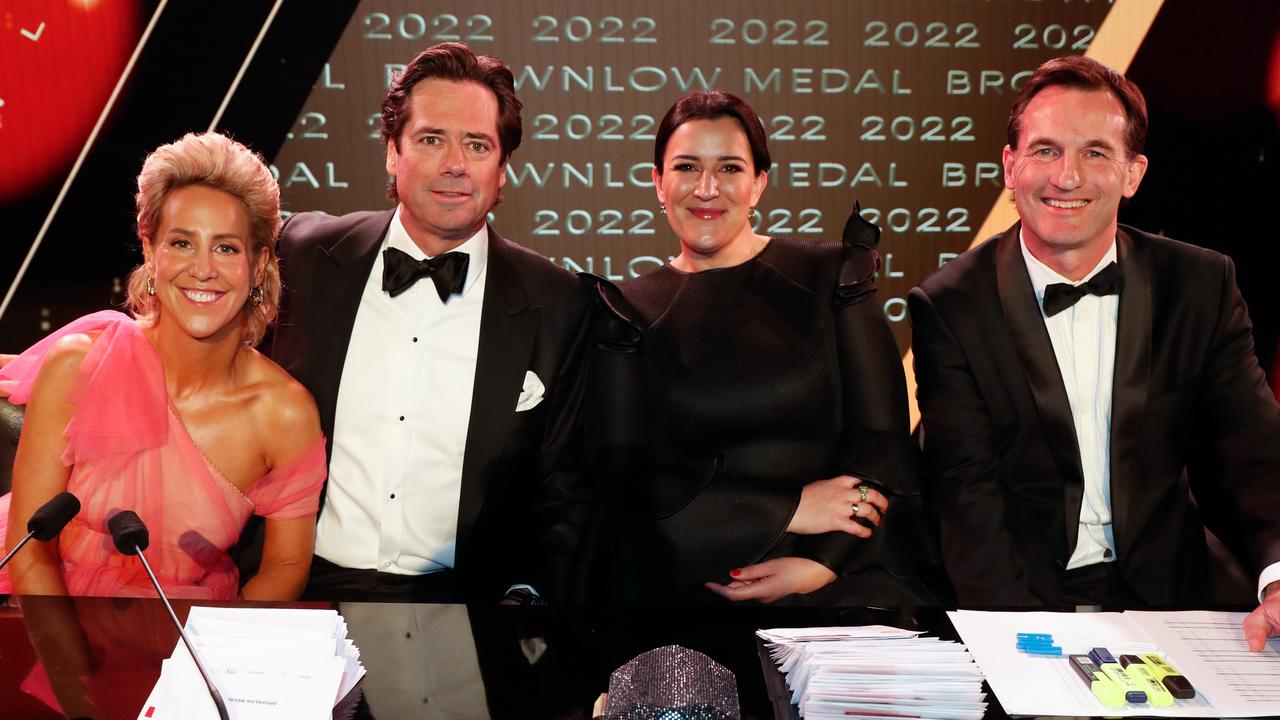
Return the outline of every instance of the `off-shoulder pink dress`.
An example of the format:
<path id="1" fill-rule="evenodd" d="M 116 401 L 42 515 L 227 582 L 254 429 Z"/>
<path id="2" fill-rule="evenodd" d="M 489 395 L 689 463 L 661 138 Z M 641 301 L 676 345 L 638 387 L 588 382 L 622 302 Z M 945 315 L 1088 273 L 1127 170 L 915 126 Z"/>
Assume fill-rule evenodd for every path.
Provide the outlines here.
<path id="1" fill-rule="evenodd" d="M 149 528 L 150 546 L 145 555 L 168 595 L 181 598 L 234 599 L 238 591 L 238 571 L 228 553 L 252 513 L 271 519 L 295 519 L 315 514 L 326 471 L 324 438 L 319 438 L 307 450 L 268 473 L 242 493 L 215 468 L 191 438 L 167 393 L 161 359 L 133 319 L 115 311 L 103 311 L 76 320 L 33 346 L 0 371 L 0 389 L 8 390 L 11 403 L 26 404 L 43 358 L 56 340 L 74 332 L 99 334 L 83 362 L 68 397 L 76 409 L 63 434 L 68 442 L 61 461 L 71 469 L 66 489 L 80 498 L 82 509 L 58 537 L 65 586 L 71 595 L 148 596 L 154 592 L 138 558 L 118 553 L 107 529 L 107 520 L 120 510 L 133 509 Z M 0 497 L 0 543 L 8 520 L 9 495 Z M 0 571 L 0 594 L 12 590 L 7 574 Z"/>

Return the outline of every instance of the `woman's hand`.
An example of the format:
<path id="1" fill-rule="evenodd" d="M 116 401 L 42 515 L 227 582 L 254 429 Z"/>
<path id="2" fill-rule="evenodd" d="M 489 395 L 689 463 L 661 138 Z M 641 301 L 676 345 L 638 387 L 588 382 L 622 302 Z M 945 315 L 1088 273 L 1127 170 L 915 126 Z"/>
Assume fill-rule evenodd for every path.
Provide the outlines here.
<path id="1" fill-rule="evenodd" d="M 826 586 L 836 579 L 836 574 L 824 565 L 810 559 L 797 557 L 782 557 L 730 571 L 730 575 L 734 578 L 727 586 L 712 582 L 705 583 L 704 587 L 732 601 L 755 600 L 765 603 L 771 603 L 785 596 L 796 593 L 809 593 Z"/>
<path id="2" fill-rule="evenodd" d="M 863 519 L 878 527 L 883 513 L 887 510 L 888 500 L 882 493 L 868 486 L 863 486 L 861 479 L 846 475 L 842 475 L 834 478 L 812 482 L 804 486 L 798 507 L 785 531 L 797 534 L 818 534 L 836 531 L 843 532 L 866 539 L 872 535 L 872 529 L 854 520 L 855 517 Z"/>

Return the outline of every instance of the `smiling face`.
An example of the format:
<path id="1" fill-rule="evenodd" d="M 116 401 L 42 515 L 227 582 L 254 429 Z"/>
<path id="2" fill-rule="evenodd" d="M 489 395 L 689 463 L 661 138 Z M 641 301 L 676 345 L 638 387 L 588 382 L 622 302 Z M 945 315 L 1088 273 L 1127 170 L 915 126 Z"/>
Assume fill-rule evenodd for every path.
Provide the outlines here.
<path id="1" fill-rule="evenodd" d="M 659 201 L 665 204 L 668 221 L 681 243 L 681 257 L 690 267 L 701 268 L 734 265 L 749 259 L 760 249 L 750 223 L 750 214 L 767 184 L 767 174 L 753 169 L 751 149 L 746 134 L 735 119 L 726 117 L 712 120 L 693 120 L 680 125 L 671 135 L 665 150 L 662 172 L 654 171 L 654 181 Z"/>
<path id="2" fill-rule="evenodd" d="M 185 333 L 193 338 L 219 340 L 230 337 L 239 342 L 244 318 L 243 311 L 251 287 L 258 283 L 267 259 L 266 253 L 260 253 L 256 262 L 251 261 L 250 215 L 241 201 L 229 193 L 201 185 L 189 185 L 170 191 L 162 207 L 160 221 L 151 244 L 144 249 L 148 271 L 154 281 L 155 295 L 159 311 L 158 326 Z"/>
<path id="3" fill-rule="evenodd" d="M 409 116 L 399 138 L 386 144 L 386 171 L 396 178 L 396 189 L 401 205 L 401 218 L 412 239 L 429 255 L 436 255 L 469 238 L 484 224 L 487 214 L 497 202 L 500 190 L 505 184 L 505 164 L 500 161 L 497 100 L 492 91 L 475 82 L 458 82 L 429 78 L 414 86 L 407 105 Z"/>
<path id="4" fill-rule="evenodd" d="M 1109 92 L 1054 86 L 1041 91 L 1028 103 L 1021 122 L 1017 149 L 1006 146 L 1003 155 L 1005 185 L 1012 190 L 1022 225 L 1023 238 L 1033 255 L 1062 273 L 1054 259 L 1075 253 L 1082 262 L 1068 262 L 1067 266 L 1088 265 L 1078 272 L 1081 276 L 1093 267 L 1115 238 L 1119 201 L 1135 194 L 1148 165 L 1145 155 L 1130 156 L 1125 146 L 1126 116 L 1120 101 Z M 1070 278 L 1077 272 L 1062 272 Z"/>

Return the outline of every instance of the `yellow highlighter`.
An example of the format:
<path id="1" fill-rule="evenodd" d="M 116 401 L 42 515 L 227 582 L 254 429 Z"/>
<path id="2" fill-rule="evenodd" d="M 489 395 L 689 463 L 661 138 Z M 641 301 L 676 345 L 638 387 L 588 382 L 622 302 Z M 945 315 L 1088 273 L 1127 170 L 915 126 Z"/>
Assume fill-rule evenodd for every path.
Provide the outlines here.
<path id="1" fill-rule="evenodd" d="M 1104 675 L 1114 682 L 1123 691 L 1125 700 L 1132 704 L 1143 704 L 1147 702 L 1147 692 L 1131 679 L 1109 651 L 1103 647 L 1096 647 L 1088 653 L 1090 658 L 1097 665 Z"/>
<path id="2" fill-rule="evenodd" d="M 1161 682 L 1153 674 L 1150 667 L 1139 657 L 1135 655 L 1124 654 L 1119 657 L 1121 665 L 1134 682 L 1145 690 L 1151 705 L 1157 707 L 1168 707 L 1174 705 L 1174 698 Z"/>
<path id="3" fill-rule="evenodd" d="M 1124 691 L 1105 675 L 1091 659 L 1088 655 L 1069 655 L 1072 667 L 1103 705 L 1109 707 L 1123 707 L 1126 703 Z"/>
<path id="4" fill-rule="evenodd" d="M 1187 679 L 1162 656 L 1154 653 L 1146 653 L 1139 656 L 1149 667 L 1153 676 L 1163 684 L 1174 698 L 1181 699 L 1190 699 L 1195 697 L 1196 693 L 1194 688 Z"/>

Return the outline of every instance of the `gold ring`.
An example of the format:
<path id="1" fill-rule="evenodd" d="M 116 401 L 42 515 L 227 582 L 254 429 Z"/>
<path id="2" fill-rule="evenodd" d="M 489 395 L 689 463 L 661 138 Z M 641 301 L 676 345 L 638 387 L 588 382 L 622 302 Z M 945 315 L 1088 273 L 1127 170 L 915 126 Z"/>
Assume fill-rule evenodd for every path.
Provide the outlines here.
<path id="1" fill-rule="evenodd" d="M 859 495 L 859 502 L 868 502 L 868 495 L 869 489 L 864 485 L 860 485 L 858 489 Z"/>

